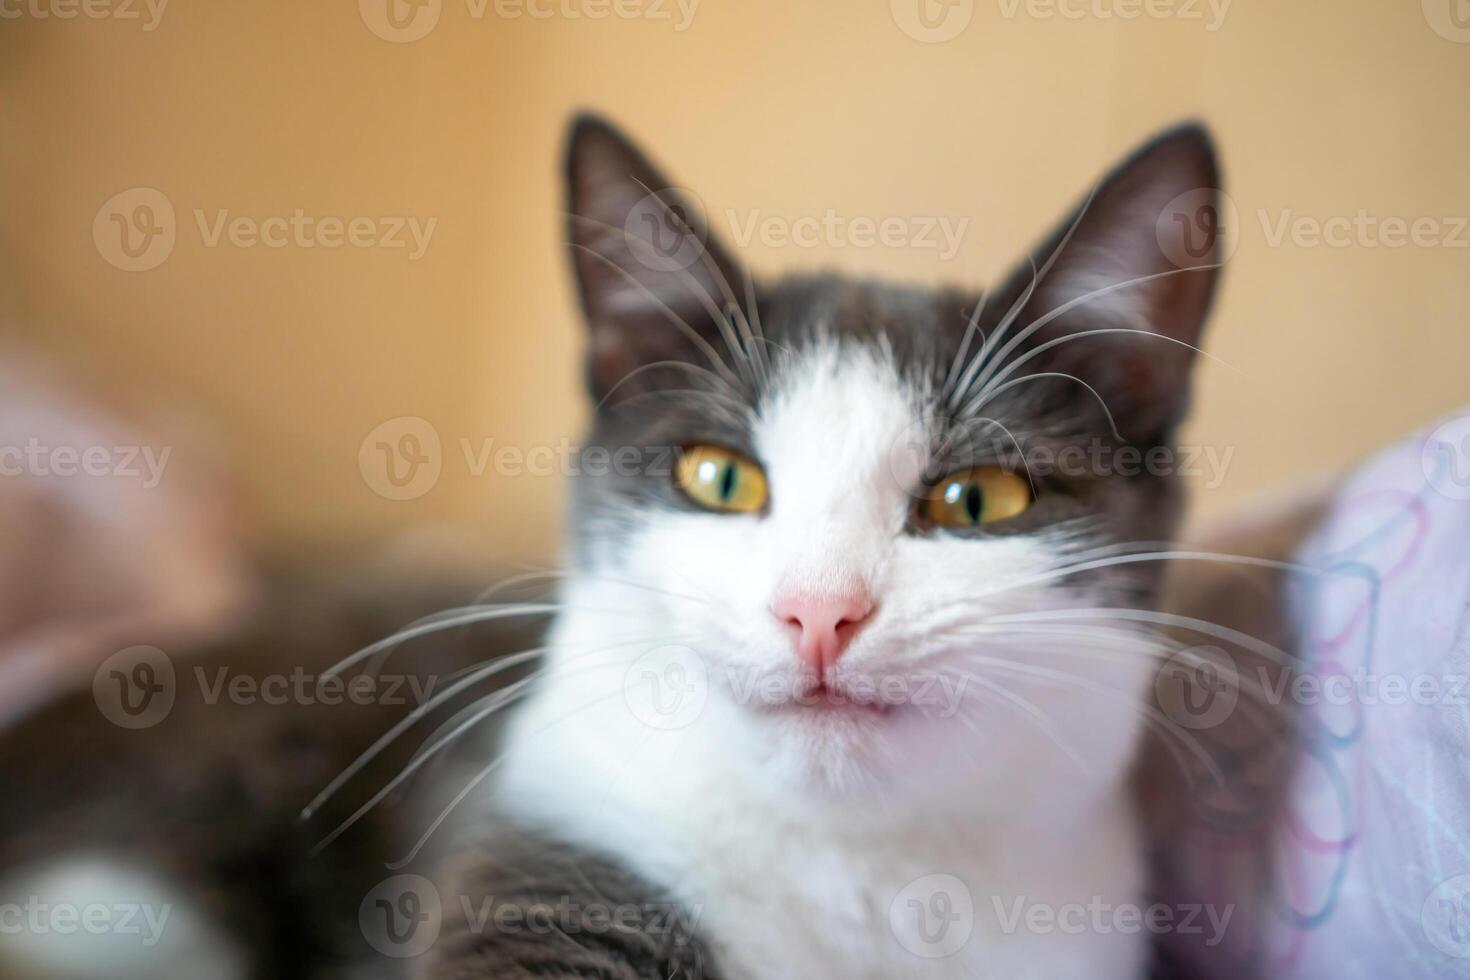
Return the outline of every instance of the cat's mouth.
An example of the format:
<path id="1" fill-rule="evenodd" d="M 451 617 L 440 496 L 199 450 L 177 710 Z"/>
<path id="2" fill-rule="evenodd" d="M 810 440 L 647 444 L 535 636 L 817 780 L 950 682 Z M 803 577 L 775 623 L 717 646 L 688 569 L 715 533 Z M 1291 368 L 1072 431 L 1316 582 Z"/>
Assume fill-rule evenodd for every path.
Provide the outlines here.
<path id="1" fill-rule="evenodd" d="M 860 718 L 877 719 L 886 718 L 901 706 L 888 701 L 862 686 L 813 679 L 798 685 L 787 697 L 762 705 L 767 710 L 789 716 L 809 716 L 813 718 Z"/>

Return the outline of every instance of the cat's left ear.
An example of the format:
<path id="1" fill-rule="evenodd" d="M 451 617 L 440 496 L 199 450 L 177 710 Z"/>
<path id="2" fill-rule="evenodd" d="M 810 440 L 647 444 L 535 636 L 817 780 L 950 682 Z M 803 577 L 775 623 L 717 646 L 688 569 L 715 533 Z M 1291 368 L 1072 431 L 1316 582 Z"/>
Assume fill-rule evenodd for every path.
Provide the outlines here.
<path id="1" fill-rule="evenodd" d="M 638 370 L 669 361 L 690 362 L 709 369 L 716 359 L 728 361 L 732 355 L 720 320 L 730 321 L 733 306 L 744 306 L 747 274 L 713 238 L 697 199 L 673 186 L 615 127 L 595 116 L 583 115 L 573 123 L 567 153 L 568 232 L 573 266 L 589 334 L 587 376 L 592 395 L 600 400 L 613 391 L 635 391 L 650 383 Z"/>
<path id="2" fill-rule="evenodd" d="M 994 350 L 1032 324 L 1034 328 L 1008 359 L 1036 354 L 1016 375 L 1047 372 L 1076 379 L 1092 387 L 1092 394 L 1075 383 L 1045 385 L 1051 400 L 1065 399 L 1077 408 L 1104 403 L 1125 440 L 1142 442 L 1166 439 L 1189 405 L 1189 373 L 1214 291 L 1224 246 L 1224 203 L 1215 153 L 1207 131 L 1195 123 L 1165 131 L 1116 167 L 987 302 L 989 320 L 1018 305 L 1022 310 Z"/>

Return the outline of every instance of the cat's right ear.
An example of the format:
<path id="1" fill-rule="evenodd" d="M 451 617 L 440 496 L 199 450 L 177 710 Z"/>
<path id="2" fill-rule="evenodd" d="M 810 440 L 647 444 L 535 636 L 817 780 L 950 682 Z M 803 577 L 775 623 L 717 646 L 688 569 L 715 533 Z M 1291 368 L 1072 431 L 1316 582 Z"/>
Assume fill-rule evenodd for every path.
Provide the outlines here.
<path id="1" fill-rule="evenodd" d="M 647 367 L 668 361 L 689 362 L 709 369 L 727 352 L 720 324 L 747 295 L 745 272 L 712 238 L 698 201 L 676 188 L 614 127 L 597 116 L 581 115 L 571 128 L 566 161 L 569 243 L 581 304 L 589 332 L 587 368 L 590 391 L 599 402 L 613 392 L 637 391 L 649 383 Z"/>

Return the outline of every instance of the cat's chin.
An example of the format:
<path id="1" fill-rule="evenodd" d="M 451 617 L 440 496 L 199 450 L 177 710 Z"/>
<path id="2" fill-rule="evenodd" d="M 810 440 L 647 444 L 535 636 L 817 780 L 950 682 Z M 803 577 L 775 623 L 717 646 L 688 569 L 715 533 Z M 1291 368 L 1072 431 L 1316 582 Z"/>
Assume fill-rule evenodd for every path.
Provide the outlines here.
<path id="1" fill-rule="evenodd" d="M 846 801 L 877 797 L 891 801 L 919 796 L 926 786 L 940 786 L 946 781 L 941 771 L 929 772 L 925 760 L 941 760 L 946 738 L 943 721 L 925 716 L 922 710 L 911 705 L 863 702 L 833 696 L 802 703 L 793 702 L 751 709 L 749 721 L 759 731 L 765 750 L 757 754 L 761 780 L 817 800 Z"/>

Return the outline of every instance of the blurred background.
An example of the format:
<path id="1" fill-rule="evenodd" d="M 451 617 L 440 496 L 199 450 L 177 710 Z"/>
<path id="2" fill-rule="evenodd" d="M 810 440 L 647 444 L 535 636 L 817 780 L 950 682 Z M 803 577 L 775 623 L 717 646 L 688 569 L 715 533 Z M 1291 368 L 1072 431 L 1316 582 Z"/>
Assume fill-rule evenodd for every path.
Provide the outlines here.
<path id="1" fill-rule="evenodd" d="M 620 122 L 704 203 L 716 232 L 740 246 L 758 273 L 821 267 L 926 282 L 990 283 L 1117 158 L 1156 129 L 1183 117 L 1202 117 L 1218 136 L 1235 211 L 1229 260 L 1188 442 L 1213 448 L 1226 463 L 1194 481 L 1199 512 L 1213 515 L 1337 467 L 1467 401 L 1470 354 L 1470 122 L 1470 10 L 1463 0 L 803 0 L 338 0 L 334 3 L 105 0 L 0 0 L 0 333 L 106 411 L 128 419 L 155 453 L 172 449 L 166 474 L 209 471 L 231 488 L 231 517 L 259 551 L 305 561 L 357 553 L 407 533 L 444 562 L 554 561 L 564 488 L 558 464 L 588 411 L 580 388 L 579 329 L 565 263 L 558 169 L 564 127 L 574 109 L 596 108 Z M 858 228 L 896 219 L 897 241 L 869 242 Z M 944 219 L 954 241 L 923 228 Z"/>

